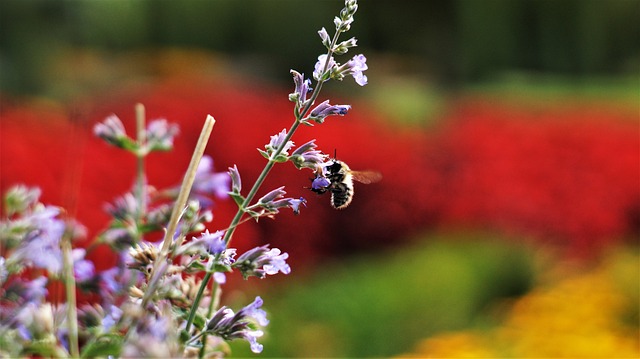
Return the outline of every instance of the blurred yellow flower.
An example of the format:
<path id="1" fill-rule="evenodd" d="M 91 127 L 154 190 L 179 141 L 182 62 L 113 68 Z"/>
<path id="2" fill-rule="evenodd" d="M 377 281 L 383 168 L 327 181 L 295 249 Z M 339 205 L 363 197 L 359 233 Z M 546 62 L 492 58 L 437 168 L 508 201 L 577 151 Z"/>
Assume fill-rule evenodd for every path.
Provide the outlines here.
<path id="1" fill-rule="evenodd" d="M 626 254 L 617 255 L 600 267 L 582 273 L 566 276 L 547 286 L 541 286 L 515 301 L 498 327 L 486 332 L 462 332 L 443 334 L 421 341 L 413 352 L 402 357 L 466 358 L 513 357 L 521 358 L 528 357 L 558 358 L 563 357 L 620 358 L 640 358 L 640 340 L 638 326 L 638 293 L 639 256 Z M 630 285 L 629 278 L 636 278 L 635 283 Z"/>

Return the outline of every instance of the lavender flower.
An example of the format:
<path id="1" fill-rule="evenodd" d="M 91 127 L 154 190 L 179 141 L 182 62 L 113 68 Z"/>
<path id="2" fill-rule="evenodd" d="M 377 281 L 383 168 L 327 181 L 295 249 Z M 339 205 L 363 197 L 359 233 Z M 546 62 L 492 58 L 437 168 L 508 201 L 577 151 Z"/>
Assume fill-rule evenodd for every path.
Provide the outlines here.
<path id="1" fill-rule="evenodd" d="M 286 128 L 279 133 L 270 137 L 270 142 L 265 147 L 266 151 L 258 149 L 259 152 L 266 158 L 273 161 L 278 162 L 286 162 L 289 156 L 288 151 L 293 147 L 294 143 L 291 141 L 284 142 L 287 136 Z M 276 157 L 273 157 L 281 146 L 283 147 Z"/>
<path id="2" fill-rule="evenodd" d="M 178 134 L 179 130 L 178 126 L 172 123 L 168 123 L 166 119 L 159 119 L 151 121 L 147 126 L 146 133 L 147 142 L 146 143 L 145 153 L 153 151 L 166 151 L 172 149 L 174 137 Z"/>
<path id="3" fill-rule="evenodd" d="M 350 110 L 351 106 L 347 105 L 330 105 L 328 99 L 315 107 L 311 112 L 308 117 L 311 121 L 312 120 L 317 123 L 323 123 L 325 118 L 332 115 L 338 115 L 342 116 L 346 114 Z"/>
<path id="4" fill-rule="evenodd" d="M 264 245 L 250 250 L 241 255 L 231 266 L 240 270 L 244 278 L 246 279 L 251 276 L 255 276 L 262 279 L 268 275 L 273 275 L 281 272 L 284 274 L 289 274 L 291 270 L 290 266 L 285 262 L 288 257 L 288 253 L 282 253 L 278 248 L 269 249 L 269 245 Z"/>
<path id="5" fill-rule="evenodd" d="M 337 64 L 332 56 L 330 58 L 325 54 L 318 56 L 318 60 L 315 65 L 314 70 L 313 76 L 315 80 L 322 82 L 326 81 L 330 78 L 330 74 L 337 68 Z"/>
<path id="6" fill-rule="evenodd" d="M 20 298 L 19 303 L 41 303 L 44 299 L 48 292 L 46 286 L 49 280 L 44 276 L 40 276 L 30 281 L 22 279 L 12 281 L 10 287 L 5 294 L 9 298 L 15 295 Z"/>
<path id="7" fill-rule="evenodd" d="M 297 199 L 291 198 L 286 198 L 274 201 L 273 203 L 273 207 L 274 209 L 283 208 L 291 208 L 295 215 L 298 215 L 300 211 L 300 206 L 302 205 L 306 206 L 306 200 L 302 197 L 301 197 Z"/>
<path id="8" fill-rule="evenodd" d="M 321 29 L 321 30 L 318 31 L 318 33 L 322 41 L 322 44 L 328 49 L 330 49 L 331 43 L 331 39 L 327 31 L 323 26 Z"/>
<path id="9" fill-rule="evenodd" d="M 113 114 L 109 116 L 101 123 L 96 124 L 93 129 L 94 134 L 104 140 L 108 143 L 120 148 L 131 149 L 136 145 L 127 135 L 123 123 L 116 115 Z"/>
<path id="10" fill-rule="evenodd" d="M 330 180 L 323 176 L 318 176 L 312 181 L 312 185 L 311 189 L 322 193 L 322 192 L 326 191 L 326 190 L 331 184 Z"/>
<path id="11" fill-rule="evenodd" d="M 101 298 L 110 298 L 118 294 L 125 292 L 130 284 L 137 282 L 142 275 L 141 273 L 118 267 L 113 267 L 104 271 L 99 274 L 100 282 L 99 286 Z"/>
<path id="12" fill-rule="evenodd" d="M 267 206 L 272 205 L 274 201 L 278 199 L 283 198 L 286 193 L 284 190 L 284 186 L 275 189 L 269 192 L 259 199 L 257 202 L 263 206 Z"/>
<path id="13" fill-rule="evenodd" d="M 213 160 L 209 155 L 204 155 L 201 160 L 197 168 L 192 191 L 199 194 L 206 195 L 213 195 L 218 198 L 226 198 L 230 189 L 230 179 L 226 173 L 217 173 L 213 172 Z"/>
<path id="14" fill-rule="evenodd" d="M 362 54 L 356 55 L 343 66 L 340 71 L 341 72 L 346 75 L 347 74 L 352 75 L 357 83 L 361 86 L 366 85 L 368 80 L 366 74 L 365 76 L 363 72 L 368 69 L 366 62 L 366 57 Z"/>
<path id="15" fill-rule="evenodd" d="M 315 169 L 318 165 L 322 163 L 326 160 L 327 156 L 320 151 L 316 150 L 317 146 L 314 139 L 302 145 L 295 150 L 291 155 L 290 159 L 293 163 L 298 169 L 305 168 Z"/>
<path id="16" fill-rule="evenodd" d="M 180 356 L 178 334 L 179 330 L 177 328 L 170 310 L 167 306 L 162 306 L 165 308 L 160 308 L 161 313 L 158 315 L 146 315 L 138 320 L 138 324 L 136 328 L 130 329 L 131 334 L 123 344 L 121 356 L 126 357 L 149 357 L 153 358 L 168 357 L 174 358 Z"/>
<path id="17" fill-rule="evenodd" d="M 61 220 L 54 218 L 59 212 L 58 208 L 51 207 L 47 207 L 42 210 L 33 213 L 24 220 L 33 228 L 24 238 L 8 260 L 12 263 L 20 263 L 48 270 L 51 274 L 58 274 L 62 268 L 62 254 L 59 244 L 65 229 L 65 223 Z"/>
<path id="18" fill-rule="evenodd" d="M 95 267 L 92 261 L 84 259 L 87 250 L 77 248 L 72 250 L 72 257 L 74 262 L 73 266 L 75 279 L 79 282 L 84 282 L 89 280 L 93 278 L 95 273 Z"/>
<path id="19" fill-rule="evenodd" d="M 228 172 L 231 179 L 232 187 L 232 193 L 236 194 L 240 194 L 242 186 L 240 174 L 239 173 L 236 165 L 232 166 L 234 167 L 229 167 L 229 172 Z"/>
<path id="20" fill-rule="evenodd" d="M 235 314 L 232 309 L 224 306 L 216 311 L 206 325 L 206 332 L 219 336 L 225 340 L 242 339 L 247 340 L 250 344 L 251 351 L 255 353 L 261 353 L 264 347 L 256 341 L 260 337 L 264 334 L 261 330 L 252 330 L 252 324 L 256 323 L 261 326 L 266 326 L 269 322 L 266 317 L 266 312 L 260 309 L 263 303 L 262 299 L 258 296 L 252 303 L 241 309 Z"/>
<path id="21" fill-rule="evenodd" d="M 278 188 L 271 191 L 259 199 L 257 203 L 245 209 L 246 212 L 257 220 L 261 217 L 265 216 L 268 217 L 272 217 L 279 212 L 279 209 L 284 208 L 291 208 L 295 214 L 299 214 L 300 205 L 307 202 L 302 198 L 297 199 L 289 198 L 284 198 L 285 193 L 284 186 Z"/>
<path id="22" fill-rule="evenodd" d="M 293 76 L 295 87 L 294 92 L 289 95 L 289 100 L 296 103 L 296 109 L 303 107 L 307 102 L 307 96 L 311 90 L 311 83 L 310 79 L 304 79 L 304 74 L 301 74 L 294 70 L 290 70 L 290 72 Z"/>
<path id="23" fill-rule="evenodd" d="M 218 231 L 211 233 L 207 230 L 197 237 L 192 237 L 191 241 L 182 245 L 175 253 L 175 255 L 192 255 L 197 254 L 203 256 L 207 256 L 210 254 L 220 254 L 227 248 L 223 240 L 224 231 Z"/>
<path id="24" fill-rule="evenodd" d="M 104 332 L 108 332 L 120 319 L 122 316 L 123 312 L 124 311 L 119 308 L 111 304 L 110 308 L 110 312 L 106 315 L 102 321 L 102 328 Z"/>
<path id="25" fill-rule="evenodd" d="M 107 204 L 105 207 L 106 211 L 113 216 L 117 220 L 125 221 L 137 218 L 137 214 L 139 210 L 138 206 L 138 202 L 135 197 L 132 193 L 128 192 L 122 196 L 115 199 L 112 204 Z"/>

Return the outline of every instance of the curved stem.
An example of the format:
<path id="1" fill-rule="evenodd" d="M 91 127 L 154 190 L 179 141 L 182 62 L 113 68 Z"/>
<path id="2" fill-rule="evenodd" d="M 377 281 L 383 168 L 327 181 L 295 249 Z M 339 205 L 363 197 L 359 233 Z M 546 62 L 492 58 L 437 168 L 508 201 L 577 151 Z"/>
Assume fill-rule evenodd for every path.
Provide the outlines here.
<path id="1" fill-rule="evenodd" d="M 247 207 L 248 207 L 271 170 L 276 163 L 274 159 L 280 154 L 299 126 L 302 120 L 311 109 L 321 90 L 324 81 L 318 80 L 315 88 L 307 103 L 300 112 L 295 115 L 295 120 L 281 144 L 271 156 L 269 160 L 258 177 L 233 218 L 223 238 L 224 242 L 228 247 L 237 226 L 241 221 Z M 196 311 L 198 307 L 205 289 L 211 279 L 213 262 L 212 260 L 203 279 L 190 310 L 185 328 L 185 332 L 189 332 L 194 319 Z M 322 73 L 324 73 L 328 70 L 329 58 L 332 56 L 334 47 L 341 32 L 336 31 L 327 53 L 327 60 L 324 65 Z M 202 353 L 207 343 L 203 343 Z"/>

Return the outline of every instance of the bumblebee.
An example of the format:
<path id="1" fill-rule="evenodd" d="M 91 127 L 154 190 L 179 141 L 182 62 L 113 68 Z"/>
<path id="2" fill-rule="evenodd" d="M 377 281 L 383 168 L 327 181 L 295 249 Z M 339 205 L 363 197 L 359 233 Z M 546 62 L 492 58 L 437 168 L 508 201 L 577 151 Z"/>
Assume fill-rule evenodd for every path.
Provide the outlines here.
<path id="1" fill-rule="evenodd" d="M 316 193 L 323 194 L 330 190 L 331 194 L 331 205 L 336 209 L 344 209 L 351 203 L 354 195 L 354 180 L 364 184 L 368 184 L 380 181 L 382 176 L 379 172 L 371 171 L 357 171 L 351 170 L 347 164 L 333 158 L 329 164 L 318 169 L 315 177 L 312 181 L 312 185 L 311 190 Z"/>

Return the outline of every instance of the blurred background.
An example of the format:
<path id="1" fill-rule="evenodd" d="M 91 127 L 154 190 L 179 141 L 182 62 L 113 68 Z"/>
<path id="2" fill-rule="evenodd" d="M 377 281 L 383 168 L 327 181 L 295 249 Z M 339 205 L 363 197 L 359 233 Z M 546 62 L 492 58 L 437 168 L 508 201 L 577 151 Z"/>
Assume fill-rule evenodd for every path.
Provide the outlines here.
<path id="1" fill-rule="evenodd" d="M 290 196 L 304 196 L 309 202 L 298 217 L 284 212 L 276 220 L 247 223 L 237 231 L 233 245 L 246 249 L 266 242 L 290 254 L 293 271 L 288 277 L 245 281 L 233 277 L 225 293 L 225 303 L 238 306 L 260 293 L 271 316 L 263 357 L 639 357 L 640 135 L 640 0 L 478 0 L 414 1 L 362 0 L 349 36 L 356 36 L 359 46 L 350 53 L 367 55 L 369 85 L 361 88 L 351 80 L 327 84 L 321 97 L 354 107 L 346 117 L 329 118 L 324 125 L 301 129 L 294 140 L 298 145 L 314 137 L 324 153 L 336 154 L 354 169 L 381 171 L 382 183 L 356 186 L 353 204 L 342 212 L 331 209 L 328 198 L 307 191 L 312 173 L 277 166 L 263 190 L 286 184 Z M 91 126 L 115 112 L 132 132 L 135 102 L 144 103 L 149 119 L 162 117 L 180 124 L 181 132 L 173 152 L 154 155 L 147 162 L 150 184 L 161 187 L 179 183 L 207 113 L 218 119 L 207 150 L 219 172 L 236 163 L 247 185 L 256 178 L 264 163 L 258 152 L 271 136 L 292 123 L 290 68 L 311 75 L 317 56 L 324 51 L 316 32 L 322 27 L 329 29 L 344 2 L 300 0 L 67 1 L 0 1 L 0 190 L 19 182 L 43 188 L 43 201 L 64 207 L 90 229 L 87 243 L 107 225 L 104 204 L 132 187 L 135 161 L 92 137 Z M 211 229 L 225 228 L 235 211 L 231 201 L 217 202 Z M 93 254 L 99 270 L 111 265 L 103 254 Z M 251 355 L 243 342 L 233 348 L 236 356 Z"/>

